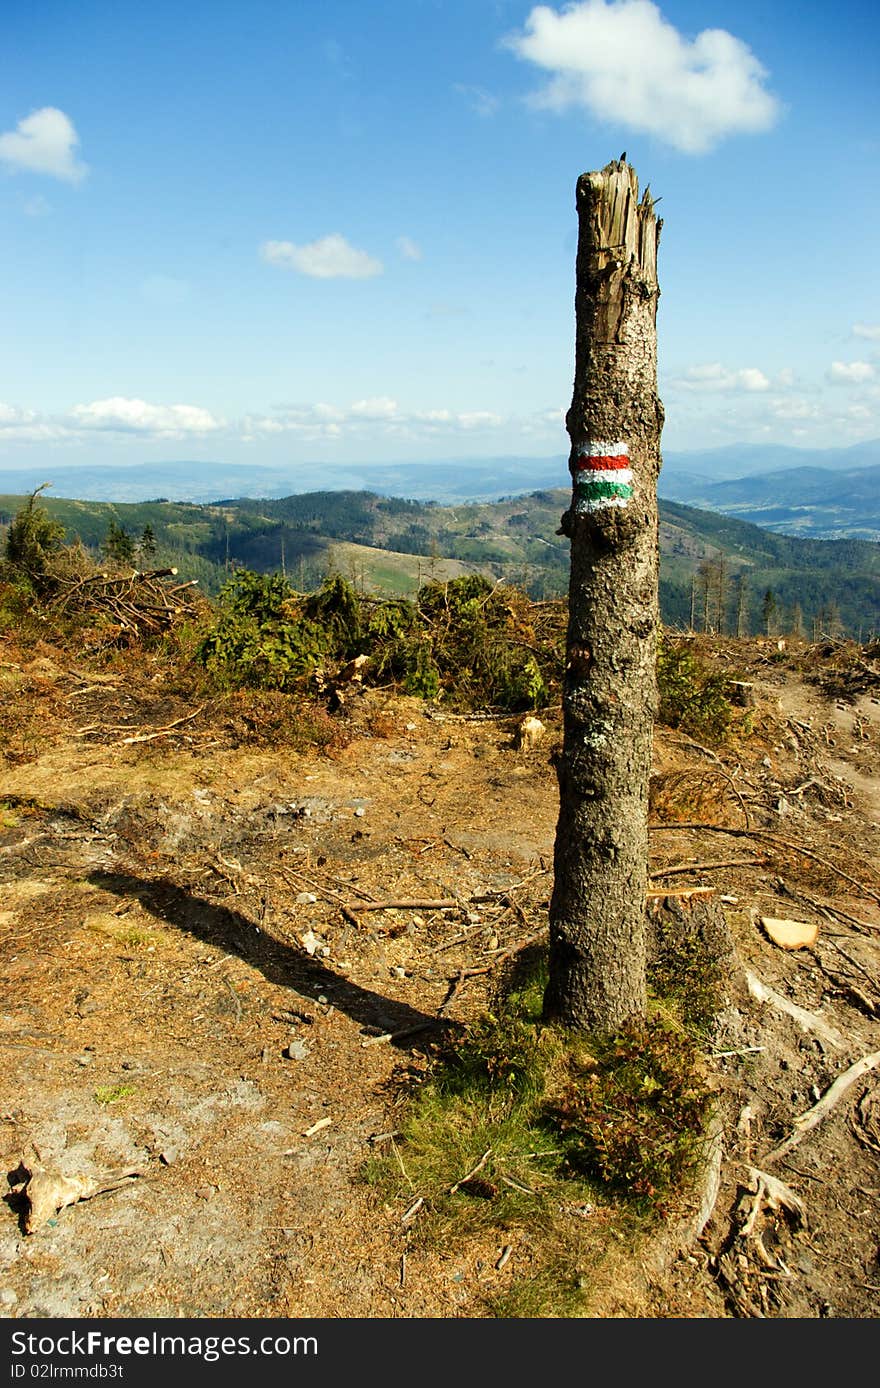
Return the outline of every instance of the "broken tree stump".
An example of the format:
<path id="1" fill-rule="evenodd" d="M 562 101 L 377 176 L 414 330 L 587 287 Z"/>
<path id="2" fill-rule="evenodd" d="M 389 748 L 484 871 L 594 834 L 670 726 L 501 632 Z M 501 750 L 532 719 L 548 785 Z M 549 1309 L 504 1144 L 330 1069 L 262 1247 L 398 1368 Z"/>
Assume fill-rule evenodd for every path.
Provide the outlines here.
<path id="1" fill-rule="evenodd" d="M 657 494 L 663 409 L 657 395 L 656 311 L 659 292 L 656 263 L 660 226 L 647 188 L 640 201 L 635 171 L 622 159 L 578 178 L 576 198 L 579 226 L 576 278 L 576 339 L 574 392 L 567 418 L 573 496 L 560 528 L 571 540 L 568 632 L 563 697 L 564 737 L 557 767 L 561 803 L 555 845 L 555 883 L 551 902 L 549 980 L 544 1003 L 546 1017 L 576 1029 L 610 1031 L 645 1012 L 647 840 L 647 798 L 656 696 L 655 655 L 659 620 Z"/>

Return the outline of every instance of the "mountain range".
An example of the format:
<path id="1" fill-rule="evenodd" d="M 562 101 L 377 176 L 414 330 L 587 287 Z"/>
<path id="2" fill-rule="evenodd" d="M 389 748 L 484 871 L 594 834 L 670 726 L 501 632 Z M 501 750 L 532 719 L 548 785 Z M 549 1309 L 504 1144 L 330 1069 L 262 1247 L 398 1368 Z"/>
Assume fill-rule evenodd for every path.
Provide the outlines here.
<path id="1" fill-rule="evenodd" d="M 136 466 L 72 465 L 50 469 L 35 467 L 0 468 L 0 493 L 23 496 L 49 480 L 53 496 L 122 503 L 164 499 L 180 502 L 210 503 L 233 498 L 278 498 L 320 490 L 370 491 L 378 495 L 449 504 L 490 501 L 568 485 L 566 456 L 540 458 L 515 456 L 388 464 L 300 463 L 281 468 L 186 460 Z M 858 538 L 880 542 L 880 438 L 842 449 L 809 450 L 776 446 L 737 445 L 711 450 L 665 453 L 658 490 L 661 498 L 752 522 L 779 533 L 820 538 Z"/>

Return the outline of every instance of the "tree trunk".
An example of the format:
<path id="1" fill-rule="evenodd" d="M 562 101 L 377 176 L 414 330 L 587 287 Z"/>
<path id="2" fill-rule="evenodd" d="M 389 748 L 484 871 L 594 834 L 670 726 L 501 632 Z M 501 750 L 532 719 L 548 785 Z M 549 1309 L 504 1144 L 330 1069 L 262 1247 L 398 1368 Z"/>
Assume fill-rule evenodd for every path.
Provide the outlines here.
<path id="1" fill-rule="evenodd" d="M 639 203 L 637 176 L 623 160 L 581 176 L 576 187 L 579 225 L 576 284 L 576 352 L 574 394 L 567 418 L 574 497 L 560 528 L 572 540 L 567 658 L 563 695 L 564 739 L 557 767 L 561 800 L 555 847 L 555 879 L 550 911 L 550 975 L 544 1002 L 545 1016 L 581 1030 L 609 1031 L 645 1011 L 647 839 L 647 797 L 656 696 L 655 661 L 658 623 L 658 532 L 656 491 L 663 412 L 656 386 L 657 245 L 660 227 L 648 189 Z"/>

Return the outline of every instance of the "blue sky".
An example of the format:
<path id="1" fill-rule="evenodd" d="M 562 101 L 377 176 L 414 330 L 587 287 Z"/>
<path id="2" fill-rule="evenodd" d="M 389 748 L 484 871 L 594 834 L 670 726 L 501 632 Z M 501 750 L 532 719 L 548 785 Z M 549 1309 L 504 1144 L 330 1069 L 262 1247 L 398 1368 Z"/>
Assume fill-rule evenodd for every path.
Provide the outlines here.
<path id="1" fill-rule="evenodd" d="M 661 202 L 659 346 L 666 451 L 743 442 L 844 447 L 880 435 L 880 294 L 878 290 L 880 9 L 858 0 L 829 5 L 612 0 L 537 7 L 508 0 L 292 0 L 282 3 L 7 0 L 0 13 L 0 466 L 131 463 L 186 458 L 279 465 L 566 454 L 564 416 L 573 388 L 575 180 L 623 152 Z"/>

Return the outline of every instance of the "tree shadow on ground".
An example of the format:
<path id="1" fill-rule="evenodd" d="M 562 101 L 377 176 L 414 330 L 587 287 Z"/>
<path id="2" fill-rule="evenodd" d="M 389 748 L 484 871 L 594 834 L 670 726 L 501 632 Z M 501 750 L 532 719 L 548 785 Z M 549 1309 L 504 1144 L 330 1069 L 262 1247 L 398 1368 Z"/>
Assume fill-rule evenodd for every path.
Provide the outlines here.
<path id="1" fill-rule="evenodd" d="M 137 896 L 143 908 L 164 922 L 243 959 L 259 970 L 269 982 L 293 990 L 313 1002 L 317 994 L 325 995 L 329 1003 L 363 1027 L 391 1033 L 393 1045 L 406 1049 L 423 1043 L 427 1033 L 454 1030 L 458 1024 L 448 1019 L 436 1017 L 352 982 L 318 960 L 280 940 L 242 914 L 225 906 L 207 901 L 167 878 L 151 879 L 121 872 L 93 871 L 87 878 L 93 885 L 122 897 Z"/>

